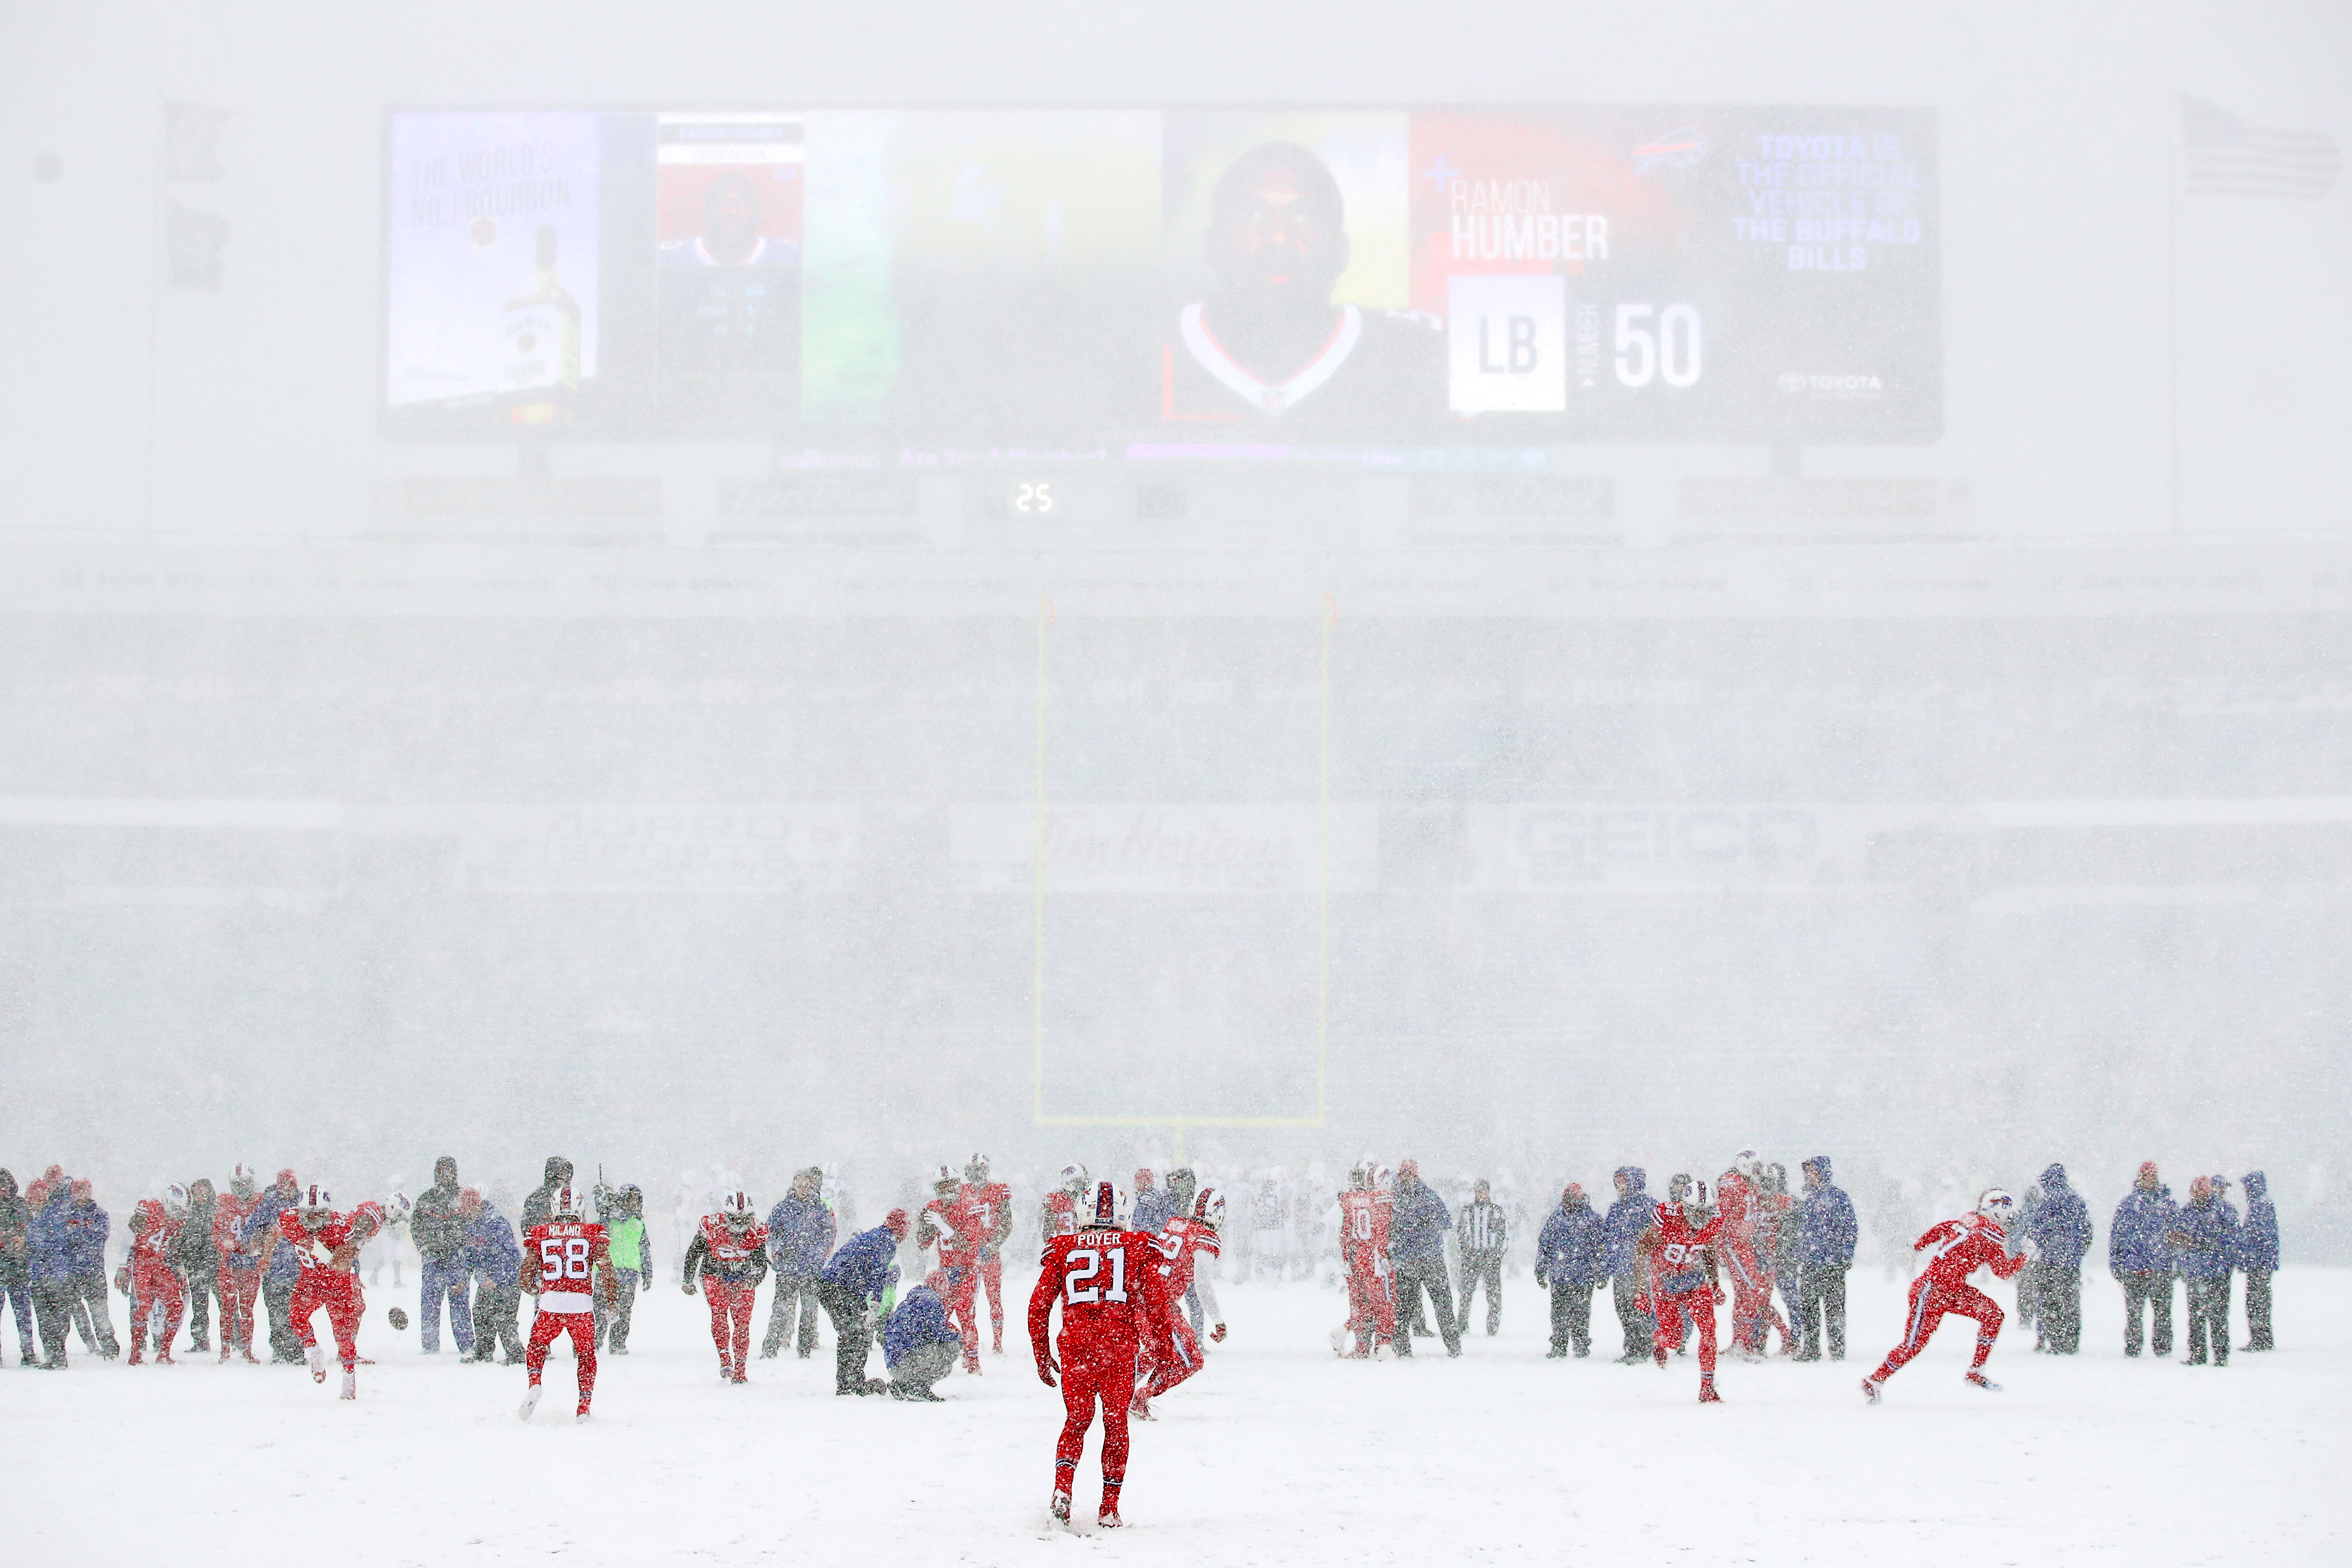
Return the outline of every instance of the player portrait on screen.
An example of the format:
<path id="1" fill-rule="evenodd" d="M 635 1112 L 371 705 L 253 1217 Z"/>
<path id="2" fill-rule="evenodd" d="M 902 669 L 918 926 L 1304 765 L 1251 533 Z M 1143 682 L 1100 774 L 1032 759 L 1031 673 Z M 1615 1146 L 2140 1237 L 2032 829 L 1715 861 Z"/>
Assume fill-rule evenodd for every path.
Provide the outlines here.
<path id="1" fill-rule="evenodd" d="M 784 165 L 743 168 L 672 163 L 662 169 L 666 207 L 691 214 L 659 240 L 662 362 L 671 372 L 786 372 L 796 363 L 800 330 L 800 200 L 797 167 Z M 675 186 L 703 186 L 690 207 L 679 201 Z"/>
<path id="2" fill-rule="evenodd" d="M 1334 289 L 1350 259 L 1346 206 L 1339 182 L 1317 152 L 1292 141 L 1259 143 L 1233 161 L 1213 188 L 1202 249 L 1210 284 L 1203 297 L 1182 306 L 1160 355 L 1161 416 L 1166 422 L 1213 428 L 1222 425 L 1323 440 L 1397 439 L 1425 432 L 1443 417 L 1446 392 L 1442 324 L 1425 316 L 1334 303 Z"/>

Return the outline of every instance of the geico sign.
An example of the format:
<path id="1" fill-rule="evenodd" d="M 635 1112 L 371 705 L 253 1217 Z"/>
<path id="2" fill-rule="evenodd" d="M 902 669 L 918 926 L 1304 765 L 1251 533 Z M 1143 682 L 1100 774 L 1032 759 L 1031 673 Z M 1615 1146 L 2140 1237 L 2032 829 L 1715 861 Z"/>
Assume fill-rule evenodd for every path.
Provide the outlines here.
<path id="1" fill-rule="evenodd" d="M 1527 807 L 1517 809 L 1509 841 L 1514 855 L 1535 878 L 1588 876 L 1619 866 L 1728 867 L 1744 862 L 1759 868 L 1790 866 L 1812 859 L 1822 843 L 1822 823 L 1815 809 L 1793 807 Z"/>

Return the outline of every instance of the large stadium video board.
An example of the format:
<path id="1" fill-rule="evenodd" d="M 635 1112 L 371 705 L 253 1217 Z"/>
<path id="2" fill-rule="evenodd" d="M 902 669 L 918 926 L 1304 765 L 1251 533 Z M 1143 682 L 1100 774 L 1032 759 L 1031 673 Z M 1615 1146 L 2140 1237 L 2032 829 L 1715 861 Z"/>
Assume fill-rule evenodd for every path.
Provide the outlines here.
<path id="1" fill-rule="evenodd" d="M 1935 119 L 1918 110 L 1665 106 L 1640 108 L 394 111 L 387 117 L 386 429 L 438 440 L 537 425 L 604 440 L 759 437 L 805 443 L 1007 443 L 1118 451 L 1271 442 L 1345 444 L 1629 441 L 1916 442 L 1937 434 L 1941 410 Z"/>

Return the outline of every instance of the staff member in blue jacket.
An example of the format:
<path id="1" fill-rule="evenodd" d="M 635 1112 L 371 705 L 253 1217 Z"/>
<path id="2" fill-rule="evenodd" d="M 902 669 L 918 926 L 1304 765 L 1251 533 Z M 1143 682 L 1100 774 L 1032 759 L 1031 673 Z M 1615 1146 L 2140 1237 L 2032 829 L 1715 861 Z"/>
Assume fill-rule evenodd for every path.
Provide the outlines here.
<path id="1" fill-rule="evenodd" d="M 1612 1176 L 1617 1196 L 1603 1221 L 1612 1286 L 1612 1301 L 1621 1323 L 1623 1348 L 1618 1364 L 1640 1364 L 1653 1358 L 1654 1322 L 1637 1304 L 1643 1287 L 1635 1244 L 1655 1217 L 1656 1202 L 1646 1191 L 1644 1169 L 1630 1166 L 1619 1168 Z"/>
<path id="2" fill-rule="evenodd" d="M 91 1183 L 84 1177 L 71 1182 L 72 1201 L 69 1206 L 68 1250 L 74 1297 L 75 1320 L 87 1349 L 93 1349 L 105 1360 L 114 1360 L 121 1351 L 111 1325 L 104 1254 L 110 1230 L 110 1218 L 95 1201 Z"/>
<path id="3" fill-rule="evenodd" d="M 1793 1360 L 1816 1362 L 1822 1358 L 1825 1337 L 1830 1360 L 1844 1359 L 1846 1320 L 1846 1279 L 1855 1255 L 1858 1229 L 1854 1210 L 1848 1196 L 1834 1184 L 1831 1156 L 1819 1154 L 1801 1165 L 1803 1191 L 1796 1215 L 1801 1277 L 1800 1325 L 1801 1346 Z"/>
<path id="4" fill-rule="evenodd" d="M 1393 1348 L 1401 1358 L 1409 1358 L 1413 1353 L 1405 1324 L 1409 1306 L 1425 1290 L 1449 1357 L 1461 1354 L 1461 1335 L 1453 1310 L 1453 1289 L 1444 1257 L 1444 1233 L 1452 1229 L 1452 1218 L 1443 1199 L 1420 1178 L 1417 1162 L 1407 1158 L 1399 1165 L 1391 1218 L 1391 1258 L 1397 1297 L 1397 1329 Z"/>
<path id="5" fill-rule="evenodd" d="M 1568 1183 L 1559 1203 L 1538 1236 L 1535 1279 L 1550 1291 L 1550 1342 L 1547 1358 L 1561 1358 L 1572 1353 L 1578 1359 L 1589 1356 L 1591 1346 L 1591 1306 L 1593 1289 L 1612 1279 L 1608 1245 L 1600 1217 L 1593 1211 L 1580 1184 Z"/>
<path id="6" fill-rule="evenodd" d="M 2279 1267 L 2280 1252 L 2275 1207 L 2268 1197 L 2265 1174 L 2260 1171 L 2248 1173 L 2243 1181 L 2248 1210 L 2239 1236 L 2237 1265 L 2246 1275 L 2245 1306 L 2250 1338 L 2243 1349 L 2250 1353 L 2273 1350 L 2272 1314 L 2272 1275 Z"/>
<path id="7" fill-rule="evenodd" d="M 28 1228 L 28 1270 L 44 1356 L 41 1365 L 48 1369 L 66 1370 L 76 1286 L 72 1270 L 72 1197 L 70 1181 L 53 1165 L 43 1178 L 32 1184 L 32 1216 Z"/>
<path id="8" fill-rule="evenodd" d="M 840 1247 L 821 1270 L 817 1293 L 836 1332 L 836 1396 L 884 1394 L 887 1385 L 866 1376 L 866 1364 L 882 1295 L 896 1281 L 895 1257 L 898 1246 L 906 1237 L 909 1222 L 905 1208 L 892 1208 L 882 1225 L 856 1234 Z"/>
<path id="9" fill-rule="evenodd" d="M 2109 1270 L 2123 1289 L 2126 1302 L 2125 1354 L 2138 1357 L 2142 1342 L 2142 1303 L 2148 1308 L 2147 1333 L 2149 1344 L 2156 1357 L 2168 1357 L 2172 1343 L 2172 1273 L 2175 1260 L 2164 1237 L 2174 1226 L 2178 1212 L 2153 1161 L 2142 1163 L 2134 1186 L 2118 1205 L 2110 1226 Z"/>
<path id="10" fill-rule="evenodd" d="M 473 1319 L 474 1343 L 470 1352 L 461 1353 L 460 1359 L 489 1364 L 503 1343 L 505 1365 L 516 1365 L 525 1359 L 519 1326 L 521 1257 L 513 1225 L 475 1188 L 465 1188 L 459 1196 L 459 1212 L 465 1229 L 458 1260 L 474 1284 Z"/>
<path id="11" fill-rule="evenodd" d="M 776 1357 L 786 1340 L 793 1335 L 797 1317 L 797 1355 L 803 1360 L 812 1354 L 818 1339 L 818 1276 L 833 1251 L 837 1228 L 833 1212 L 822 1200 L 822 1169 L 812 1166 L 796 1174 L 786 1196 L 775 1205 L 768 1218 L 769 1250 L 775 1279 L 770 1316 L 761 1353 L 763 1359 Z"/>
<path id="12" fill-rule="evenodd" d="M 891 1398 L 922 1402 L 944 1402 L 932 1389 L 936 1382 L 951 1369 L 961 1348 L 961 1336 L 951 1327 L 942 1294 L 948 1283 L 945 1271 L 934 1270 L 898 1301 L 883 1327 L 885 1362 L 889 1374 L 888 1392 Z"/>
<path id="13" fill-rule="evenodd" d="M 2039 1311 L 2036 1350 L 2059 1354 L 2078 1354 L 2081 1330 L 2081 1265 L 2094 1237 L 2084 1199 L 2073 1189 L 2063 1165 L 2053 1162 L 2039 1177 L 2043 1200 L 2023 1225 L 2021 1236 L 2034 1242 L 2039 1255 L 2028 1266 Z"/>
<path id="14" fill-rule="evenodd" d="M 2206 1365 L 2210 1343 L 2211 1365 L 2226 1366 L 2229 1354 L 2228 1301 L 2236 1252 L 2236 1220 L 2213 1177 L 2200 1176 L 2191 1180 L 2189 1204 L 2177 1211 L 2174 1224 L 2163 1237 L 2178 1260 L 2177 1267 L 2186 1284 L 2188 1313 L 2188 1352 L 2182 1364 Z"/>

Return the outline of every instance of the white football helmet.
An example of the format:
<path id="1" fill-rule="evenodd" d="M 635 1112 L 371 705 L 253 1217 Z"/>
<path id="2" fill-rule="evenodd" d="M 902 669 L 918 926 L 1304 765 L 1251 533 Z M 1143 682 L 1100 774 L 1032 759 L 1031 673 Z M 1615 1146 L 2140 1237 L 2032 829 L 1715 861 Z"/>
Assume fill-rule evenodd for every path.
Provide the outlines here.
<path id="1" fill-rule="evenodd" d="M 1372 1174 L 1372 1181 L 1375 1190 L 1388 1190 L 1393 1186 L 1395 1176 L 1395 1171 L 1383 1164 L 1376 1167 Z"/>
<path id="2" fill-rule="evenodd" d="M 333 1202 L 331 1191 L 323 1185 L 314 1183 L 310 1185 L 298 1202 L 298 1208 L 306 1218 L 315 1215 L 324 1215 L 332 1211 Z"/>
<path id="3" fill-rule="evenodd" d="M 1733 1157 L 1732 1169 L 1752 1182 L 1760 1177 L 1762 1171 L 1762 1161 L 1759 1153 L 1751 1148 L 1742 1150 Z"/>
<path id="4" fill-rule="evenodd" d="M 558 1190 L 551 1198 L 551 1215 L 555 1218 L 579 1219 L 584 1216 L 585 1210 L 580 1191 L 572 1186 L 567 1185 Z"/>
<path id="5" fill-rule="evenodd" d="M 2015 1203 L 2011 1195 L 2004 1189 L 1995 1187 L 1985 1190 L 1979 1198 L 1976 1209 L 1978 1215 L 2003 1225 L 2010 1221 L 2015 1212 Z"/>
<path id="6" fill-rule="evenodd" d="M 1091 1197 L 1091 1185 L 1087 1168 L 1081 1163 L 1074 1162 L 1063 1166 L 1058 1178 L 1060 1189 L 1075 1196 Z"/>
<path id="7" fill-rule="evenodd" d="M 733 1228 L 749 1228 L 752 1223 L 754 1217 L 752 1203 L 746 1192 L 736 1190 L 727 1194 L 720 1203 L 720 1213 L 724 1223 Z"/>
<path id="8" fill-rule="evenodd" d="M 1192 1218 L 1214 1229 L 1220 1228 L 1225 1218 L 1226 1204 L 1223 1193 L 1213 1187 L 1203 1187 L 1197 1196 Z"/>
<path id="9" fill-rule="evenodd" d="M 176 1221 L 186 1215 L 190 1201 L 188 1190 L 184 1186 L 175 1183 L 166 1186 L 162 1199 L 167 1214 Z"/>

